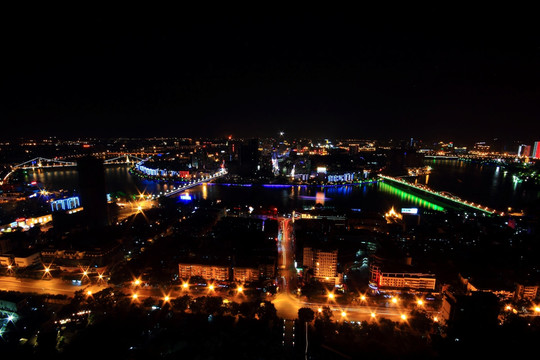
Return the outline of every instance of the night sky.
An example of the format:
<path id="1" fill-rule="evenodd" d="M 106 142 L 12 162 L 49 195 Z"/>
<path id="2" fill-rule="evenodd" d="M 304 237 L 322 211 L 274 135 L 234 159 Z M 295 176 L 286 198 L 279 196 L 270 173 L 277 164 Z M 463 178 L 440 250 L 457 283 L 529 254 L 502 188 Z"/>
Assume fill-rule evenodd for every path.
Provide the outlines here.
<path id="1" fill-rule="evenodd" d="M 518 17 L 457 17 L 437 12 L 420 16 L 375 16 L 368 12 L 254 12 L 248 15 L 230 11 L 224 12 L 165 11 L 161 14 L 87 15 L 83 12 L 68 17 L 61 13 L 9 15 L 2 25 L 2 77 L 0 88 L 1 137 L 22 136 L 201 136 L 272 137 L 282 130 L 294 137 L 385 138 L 416 138 L 452 141 L 488 140 L 495 137 L 526 141 L 540 140 L 539 53 L 540 39 L 536 23 Z"/>

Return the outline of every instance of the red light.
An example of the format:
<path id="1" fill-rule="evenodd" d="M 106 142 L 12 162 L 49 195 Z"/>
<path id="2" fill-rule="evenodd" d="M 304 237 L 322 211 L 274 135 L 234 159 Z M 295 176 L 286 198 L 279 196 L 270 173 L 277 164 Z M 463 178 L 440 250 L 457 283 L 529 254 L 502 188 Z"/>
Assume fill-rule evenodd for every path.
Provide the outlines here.
<path id="1" fill-rule="evenodd" d="M 31 185 L 36 185 L 37 183 L 37 181 L 33 181 L 32 180 Z"/>
<path id="2" fill-rule="evenodd" d="M 88 148 L 91 146 L 88 144 L 83 144 L 83 148 Z"/>

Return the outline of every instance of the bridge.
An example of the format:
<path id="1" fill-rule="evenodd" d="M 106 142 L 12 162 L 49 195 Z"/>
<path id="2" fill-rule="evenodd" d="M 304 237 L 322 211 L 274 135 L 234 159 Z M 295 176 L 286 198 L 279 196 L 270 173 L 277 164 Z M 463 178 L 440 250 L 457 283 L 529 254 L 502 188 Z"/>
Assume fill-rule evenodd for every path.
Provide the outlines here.
<path id="1" fill-rule="evenodd" d="M 105 166 L 106 165 L 113 164 L 129 164 L 137 162 L 143 161 L 144 159 L 138 157 L 130 154 L 124 154 L 126 155 L 121 155 L 114 158 L 108 159 L 104 161 Z"/>
<path id="2" fill-rule="evenodd" d="M 425 155 L 424 158 L 429 159 L 437 159 L 452 160 L 456 160 L 461 159 L 457 156 L 453 156 L 449 155 L 450 156 L 442 155 Z"/>
<path id="3" fill-rule="evenodd" d="M 1 186 L 12 174 L 18 170 L 31 170 L 55 168 L 77 167 L 77 161 L 68 161 L 57 159 L 59 158 L 50 159 L 42 157 L 37 157 L 16 165 L 12 166 L 10 171 L 5 175 L 0 183 Z M 143 159 L 131 154 L 123 154 L 113 158 L 104 160 L 104 165 L 125 164 L 129 164 L 142 161 Z"/>
<path id="4" fill-rule="evenodd" d="M 223 168 L 211 175 L 198 180 L 194 180 L 183 186 L 179 186 L 178 188 L 173 187 L 173 188 L 165 192 L 159 194 L 168 197 L 173 196 L 182 192 L 190 188 L 195 187 L 202 184 L 203 183 L 208 182 L 225 175 L 227 174 L 227 170 Z"/>
<path id="5" fill-rule="evenodd" d="M 445 192 L 440 192 L 433 190 L 428 187 L 424 185 L 419 185 L 408 182 L 400 178 L 379 174 L 379 177 L 384 180 L 410 188 L 414 189 L 418 191 L 452 204 L 461 208 L 466 208 L 472 210 L 478 211 L 484 214 L 493 215 L 499 215 L 504 216 L 504 212 L 498 212 L 485 206 L 464 200 L 452 195 Z"/>

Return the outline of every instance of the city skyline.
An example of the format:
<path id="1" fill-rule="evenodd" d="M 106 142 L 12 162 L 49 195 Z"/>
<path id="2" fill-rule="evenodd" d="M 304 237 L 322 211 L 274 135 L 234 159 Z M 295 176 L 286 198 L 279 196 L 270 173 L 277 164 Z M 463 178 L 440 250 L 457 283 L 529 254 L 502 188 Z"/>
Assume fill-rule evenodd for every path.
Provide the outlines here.
<path id="1" fill-rule="evenodd" d="M 1 88 L 0 114 L 9 126 L 2 132 L 2 139 L 19 135 L 21 126 L 27 135 L 91 136 L 209 136 L 262 137 L 284 131 L 294 137 L 419 138 L 437 137 L 465 141 L 505 138 L 532 143 L 540 131 L 537 122 L 539 108 L 536 100 L 538 44 L 533 27 L 527 22 L 461 18 L 459 23 L 436 16 L 420 21 L 390 18 L 381 22 L 330 11 L 326 14 L 311 12 L 274 15 L 257 13 L 248 18 L 238 15 L 220 16 L 198 13 L 118 20 L 111 15 L 65 18 L 58 15 L 15 17 L 6 23 L 8 34 L 5 44 L 7 65 Z"/>

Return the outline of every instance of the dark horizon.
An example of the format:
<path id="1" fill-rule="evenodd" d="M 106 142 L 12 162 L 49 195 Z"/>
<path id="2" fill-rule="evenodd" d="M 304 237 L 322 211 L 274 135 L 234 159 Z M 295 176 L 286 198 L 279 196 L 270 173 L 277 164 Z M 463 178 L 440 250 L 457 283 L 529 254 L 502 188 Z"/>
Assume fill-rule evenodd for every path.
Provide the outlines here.
<path id="1" fill-rule="evenodd" d="M 34 136 L 89 137 L 152 137 L 166 136 L 189 137 L 273 137 L 280 131 L 297 138 L 414 138 L 460 142 L 487 141 L 494 138 L 531 143 L 540 135 L 538 93 L 538 57 L 539 41 L 532 25 L 526 21 L 511 20 L 505 21 L 472 18 L 448 21 L 438 16 L 415 19 L 391 18 L 378 22 L 350 14 L 330 12 L 326 14 L 305 12 L 301 14 L 255 14 L 251 17 L 187 13 L 176 16 L 134 17 L 120 21 L 112 15 L 82 18 L 65 18 L 58 15 L 14 18 L 5 23 L 5 72 L 0 91 L 0 115 L 5 125 L 0 137 Z"/>

